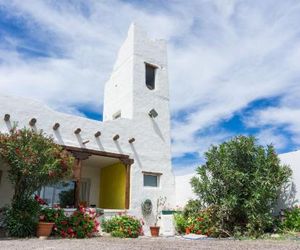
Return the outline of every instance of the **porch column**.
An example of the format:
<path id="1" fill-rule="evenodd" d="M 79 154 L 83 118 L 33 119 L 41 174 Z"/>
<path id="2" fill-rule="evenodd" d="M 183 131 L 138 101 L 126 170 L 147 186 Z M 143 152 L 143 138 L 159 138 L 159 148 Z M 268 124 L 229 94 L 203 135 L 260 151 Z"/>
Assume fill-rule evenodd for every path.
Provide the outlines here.
<path id="1" fill-rule="evenodd" d="M 125 166 L 126 168 L 126 180 L 125 195 L 125 208 L 128 209 L 129 209 L 130 205 L 130 173 L 131 165 L 127 165 Z"/>
<path id="2" fill-rule="evenodd" d="M 133 164 L 133 160 L 131 159 L 125 158 L 127 159 L 120 159 L 123 164 L 124 164 L 126 171 L 126 176 L 125 193 L 125 209 L 129 209 L 130 207 L 130 180 L 131 176 L 130 175 L 131 165 Z"/>

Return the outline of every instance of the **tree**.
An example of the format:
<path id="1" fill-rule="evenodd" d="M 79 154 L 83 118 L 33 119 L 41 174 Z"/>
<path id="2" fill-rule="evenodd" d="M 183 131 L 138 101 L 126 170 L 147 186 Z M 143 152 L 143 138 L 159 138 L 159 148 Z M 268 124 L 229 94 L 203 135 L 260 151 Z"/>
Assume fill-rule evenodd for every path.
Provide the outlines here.
<path id="1" fill-rule="evenodd" d="M 8 175 L 9 173 L 9 178 L 15 189 L 13 199 L 14 200 L 20 197 L 30 197 L 32 194 L 43 186 L 53 184 L 65 178 L 70 176 L 74 159 L 69 153 L 60 146 L 54 143 L 53 139 L 47 136 L 43 133 L 24 128 L 20 130 L 14 129 L 8 134 L 0 133 L 0 156 L 9 166 Z"/>
<path id="2" fill-rule="evenodd" d="M 217 225 L 221 231 L 231 235 L 237 231 L 241 233 L 257 236 L 261 234 L 271 226 L 273 221 L 272 212 L 284 184 L 286 184 L 291 176 L 292 172 L 288 166 L 281 164 L 273 146 L 269 145 L 265 147 L 258 145 L 255 137 L 238 136 L 227 142 L 222 143 L 218 146 L 212 146 L 205 154 L 206 163 L 197 168 L 197 176 L 191 179 L 191 183 L 193 190 L 198 196 L 202 207 L 213 207 L 215 211 L 215 217 Z"/>
<path id="3" fill-rule="evenodd" d="M 36 132 L 25 128 L 20 130 L 14 129 L 8 134 L 0 133 L 0 158 L 9 165 L 8 175 L 10 180 L 14 187 L 14 194 L 12 199 L 11 208 L 7 211 L 6 222 L 8 230 L 11 236 L 24 237 L 32 235 L 35 231 L 38 218 L 39 204 L 33 198 L 33 194 L 43 186 L 54 184 L 70 176 L 71 174 L 74 158 L 65 150 L 60 146 L 54 143 L 53 139 L 40 132 Z"/>

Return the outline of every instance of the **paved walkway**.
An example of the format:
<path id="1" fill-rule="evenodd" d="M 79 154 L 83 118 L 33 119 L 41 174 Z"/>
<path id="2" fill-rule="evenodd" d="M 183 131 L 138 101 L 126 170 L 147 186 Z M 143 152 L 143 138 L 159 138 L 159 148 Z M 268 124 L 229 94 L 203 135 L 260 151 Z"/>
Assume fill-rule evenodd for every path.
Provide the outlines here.
<path id="1" fill-rule="evenodd" d="M 83 239 L 54 239 L 42 240 L 34 238 L 32 239 L 4 239 L 0 240 L 0 250 L 6 250 L 19 249 L 17 250 L 38 249 L 48 250 L 55 249 L 96 249 L 109 249 L 120 250 L 129 249 L 133 250 L 140 249 L 186 249 L 203 249 L 210 250 L 223 249 L 228 250 L 243 249 L 248 250 L 252 249 L 259 250 L 293 250 L 300 249 L 300 241 L 292 240 L 279 241 L 259 240 L 248 241 L 228 240 L 188 240 L 176 238 L 151 238 L 125 239 L 120 239 L 108 237 L 97 237 L 99 238 Z"/>

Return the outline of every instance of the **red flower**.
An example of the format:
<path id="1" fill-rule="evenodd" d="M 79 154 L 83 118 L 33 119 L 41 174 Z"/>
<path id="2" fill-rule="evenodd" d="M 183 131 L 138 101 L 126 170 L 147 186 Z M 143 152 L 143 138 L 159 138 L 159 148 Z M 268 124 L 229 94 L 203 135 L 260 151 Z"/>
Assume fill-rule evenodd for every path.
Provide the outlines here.
<path id="1" fill-rule="evenodd" d="M 41 198 L 37 195 L 36 194 L 34 198 L 39 204 L 43 205 L 47 205 L 47 203 Z"/>
<path id="2" fill-rule="evenodd" d="M 69 222 L 65 221 L 61 221 L 62 226 L 63 225 L 65 225 Z"/>
<path id="3" fill-rule="evenodd" d="M 63 229 L 61 232 L 61 236 L 64 238 L 68 235 L 66 233 Z"/>
<path id="4" fill-rule="evenodd" d="M 203 231 L 199 230 L 195 233 L 198 234 L 202 234 L 202 232 Z"/>

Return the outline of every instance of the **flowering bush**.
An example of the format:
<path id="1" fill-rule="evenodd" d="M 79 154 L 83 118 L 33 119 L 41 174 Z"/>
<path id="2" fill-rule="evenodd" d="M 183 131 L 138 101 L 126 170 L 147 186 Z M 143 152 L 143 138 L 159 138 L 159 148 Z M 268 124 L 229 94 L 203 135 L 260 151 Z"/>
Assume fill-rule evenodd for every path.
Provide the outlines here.
<path id="1" fill-rule="evenodd" d="M 32 194 L 43 186 L 56 183 L 66 177 L 70 176 L 74 158 L 60 146 L 54 143 L 53 139 L 40 132 L 36 132 L 25 128 L 20 130 L 15 128 L 8 134 L 0 133 L 0 158 L 9 165 L 8 176 L 14 187 L 14 193 L 10 209 L 7 214 L 6 221 L 8 231 L 11 236 L 22 237 L 26 237 L 34 234 L 38 216 L 39 204 L 32 199 Z M 34 210 L 29 208 L 34 206 Z"/>
<path id="2" fill-rule="evenodd" d="M 9 173 L 9 179 L 14 186 L 14 195 L 13 200 L 19 199 L 21 197 L 25 198 L 31 197 L 32 194 L 43 186 L 56 183 L 66 177 L 70 176 L 74 158 L 65 150 L 60 146 L 54 143 L 53 139 L 47 136 L 43 133 L 24 128 L 25 129 L 12 129 L 11 133 L 9 134 L 0 133 L 0 156 L 9 166 L 8 175 Z"/>
<path id="3" fill-rule="evenodd" d="M 97 215 L 96 211 L 93 209 L 88 209 L 81 207 L 76 211 L 69 217 L 65 216 L 62 211 L 64 211 L 60 209 L 54 210 L 58 212 L 55 216 L 54 234 L 60 236 L 64 238 L 82 238 L 91 237 L 93 234 L 98 232 L 98 228 L 99 224 L 96 219 Z"/>
<path id="4" fill-rule="evenodd" d="M 176 227 L 177 232 L 181 234 L 185 232 L 210 236 L 217 236 L 216 233 L 217 233 L 215 229 L 214 224 L 212 213 L 212 209 L 208 208 L 210 209 L 201 210 L 196 213 L 178 213 L 174 215 L 174 216 Z"/>
<path id="5" fill-rule="evenodd" d="M 104 221 L 103 220 L 102 227 L 103 231 L 110 233 L 114 237 L 127 238 L 137 238 L 138 236 L 143 234 L 142 227 L 143 222 L 132 216 L 127 215 L 125 214 L 126 215 L 121 215 L 115 216 L 108 220 Z"/>
<path id="6" fill-rule="evenodd" d="M 188 218 L 187 223 L 187 228 L 189 232 L 197 234 L 210 236 L 212 234 L 212 230 L 210 221 L 206 214 L 198 214 L 200 215 L 196 217 L 192 217 Z"/>

